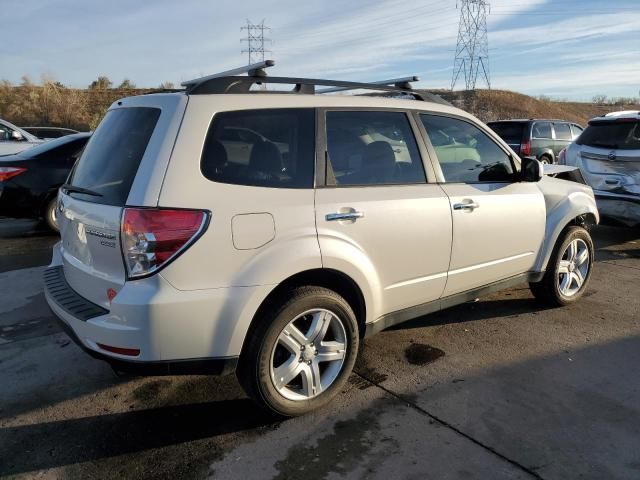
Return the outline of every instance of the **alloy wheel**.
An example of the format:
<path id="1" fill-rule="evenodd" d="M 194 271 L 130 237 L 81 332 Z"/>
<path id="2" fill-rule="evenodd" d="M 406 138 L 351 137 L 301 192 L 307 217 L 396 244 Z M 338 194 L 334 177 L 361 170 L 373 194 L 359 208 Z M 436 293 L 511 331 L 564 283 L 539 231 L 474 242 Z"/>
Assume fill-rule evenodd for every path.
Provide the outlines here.
<path id="1" fill-rule="evenodd" d="M 560 260 L 558 269 L 557 278 L 558 286 L 560 293 L 566 297 L 571 297 L 577 294 L 583 286 L 588 276 L 590 265 L 590 254 L 589 249 L 585 241 L 581 239 L 573 239 L 567 246 Z"/>
<path id="2" fill-rule="evenodd" d="M 290 400 L 307 400 L 320 394 L 332 385 L 342 370 L 347 352 L 347 336 L 345 326 L 337 314 L 325 309 L 313 309 L 304 312 L 289 322 L 279 335 L 271 353 L 270 364 L 270 377 L 277 391 L 284 397 Z"/>

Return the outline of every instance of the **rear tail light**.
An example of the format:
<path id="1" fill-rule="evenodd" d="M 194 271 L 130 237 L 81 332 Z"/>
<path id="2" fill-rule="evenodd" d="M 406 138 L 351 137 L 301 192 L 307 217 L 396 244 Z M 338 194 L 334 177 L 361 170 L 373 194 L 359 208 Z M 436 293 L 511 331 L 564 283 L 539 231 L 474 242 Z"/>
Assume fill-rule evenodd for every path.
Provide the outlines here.
<path id="1" fill-rule="evenodd" d="M 520 147 L 520 152 L 521 156 L 527 156 L 531 155 L 531 142 L 529 141 L 525 141 L 527 142 L 522 143 Z"/>
<path id="2" fill-rule="evenodd" d="M 567 149 L 565 148 L 559 152 L 557 164 L 565 165 L 566 163 L 566 157 Z"/>
<path id="3" fill-rule="evenodd" d="M 137 278 L 149 275 L 164 266 L 192 244 L 202 233 L 206 227 L 209 216 L 207 212 L 199 210 L 182 210 L 146 208 L 125 208 L 123 216 L 121 231 L 121 241 L 124 258 L 129 278 Z"/>
<path id="4" fill-rule="evenodd" d="M 0 167 L 0 181 L 6 181 L 26 171 L 26 168 L 14 167 Z"/>

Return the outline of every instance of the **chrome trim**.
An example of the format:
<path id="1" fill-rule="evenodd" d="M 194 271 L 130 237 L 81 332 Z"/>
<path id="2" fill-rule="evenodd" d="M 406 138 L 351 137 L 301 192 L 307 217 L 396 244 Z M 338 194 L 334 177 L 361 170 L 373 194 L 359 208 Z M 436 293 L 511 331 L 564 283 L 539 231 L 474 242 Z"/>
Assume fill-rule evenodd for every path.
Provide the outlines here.
<path id="1" fill-rule="evenodd" d="M 347 212 L 345 213 L 330 213 L 325 216 L 326 221 L 332 221 L 351 220 L 355 220 L 359 218 L 364 218 L 364 212 Z"/>

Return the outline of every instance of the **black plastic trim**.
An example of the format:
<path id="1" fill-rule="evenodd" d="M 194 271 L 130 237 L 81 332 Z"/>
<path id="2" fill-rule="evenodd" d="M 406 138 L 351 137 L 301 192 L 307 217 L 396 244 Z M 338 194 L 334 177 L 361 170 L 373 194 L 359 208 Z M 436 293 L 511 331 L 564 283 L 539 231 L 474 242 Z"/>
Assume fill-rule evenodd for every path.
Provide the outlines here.
<path id="1" fill-rule="evenodd" d="M 475 300 L 476 298 L 524 283 L 531 282 L 535 283 L 541 280 L 545 272 L 530 272 L 512 277 L 477 288 L 429 302 L 419 305 L 394 312 L 384 315 L 373 322 L 366 325 L 365 337 L 373 335 L 390 327 L 419 317 L 461 304 Z"/>
<path id="2" fill-rule="evenodd" d="M 84 321 L 110 313 L 107 309 L 93 303 L 81 296 L 70 287 L 65 278 L 62 266 L 56 266 L 46 269 L 43 276 L 44 280 L 45 289 L 49 295 L 61 309 L 79 320 Z"/>

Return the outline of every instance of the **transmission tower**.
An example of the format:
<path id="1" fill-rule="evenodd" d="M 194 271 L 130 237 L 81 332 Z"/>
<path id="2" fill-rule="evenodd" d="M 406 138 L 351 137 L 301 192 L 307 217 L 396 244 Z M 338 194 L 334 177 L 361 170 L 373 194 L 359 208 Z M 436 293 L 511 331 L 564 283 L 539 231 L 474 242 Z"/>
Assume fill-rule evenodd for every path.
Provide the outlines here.
<path id="1" fill-rule="evenodd" d="M 489 55 L 487 25 L 487 16 L 490 12 L 490 5 L 488 0 L 460 0 L 460 18 L 451 89 L 454 89 L 462 71 L 464 76 L 466 90 L 475 90 L 479 74 L 483 77 L 487 87 L 491 88 L 489 68 Z"/>
<path id="2" fill-rule="evenodd" d="M 247 48 L 242 49 L 242 53 L 248 53 L 248 64 L 251 64 L 261 62 L 265 60 L 265 52 L 271 52 L 265 49 L 265 43 L 271 42 L 271 39 L 265 37 L 265 31 L 269 32 L 270 28 L 264 25 L 264 20 L 258 24 L 254 24 L 249 20 L 247 20 L 247 25 L 240 28 L 247 31 L 247 37 L 242 39 L 241 42 L 246 42 Z"/>

